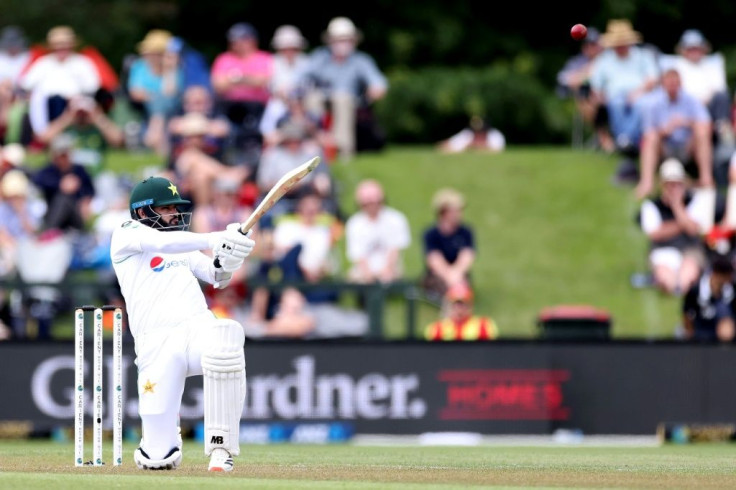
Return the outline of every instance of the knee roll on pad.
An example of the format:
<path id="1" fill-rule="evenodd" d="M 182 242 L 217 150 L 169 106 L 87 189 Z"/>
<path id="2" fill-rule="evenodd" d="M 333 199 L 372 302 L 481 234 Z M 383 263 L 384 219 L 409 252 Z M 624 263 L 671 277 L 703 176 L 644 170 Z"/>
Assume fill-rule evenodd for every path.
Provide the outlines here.
<path id="1" fill-rule="evenodd" d="M 160 460 L 151 460 L 142 448 L 138 447 L 134 453 L 134 460 L 138 468 L 144 470 L 169 470 L 176 469 L 181 463 L 183 455 L 179 447 L 173 448 L 166 456 L 166 457 Z"/>
<path id="2" fill-rule="evenodd" d="M 203 371 L 204 397 L 205 454 L 210 455 L 215 448 L 224 448 L 232 455 L 239 455 L 239 426 L 245 398 L 245 361 L 243 348 L 244 340 L 244 332 L 239 323 L 229 320 L 218 320 L 213 329 L 213 338 L 211 343 L 202 355 L 201 362 Z"/>

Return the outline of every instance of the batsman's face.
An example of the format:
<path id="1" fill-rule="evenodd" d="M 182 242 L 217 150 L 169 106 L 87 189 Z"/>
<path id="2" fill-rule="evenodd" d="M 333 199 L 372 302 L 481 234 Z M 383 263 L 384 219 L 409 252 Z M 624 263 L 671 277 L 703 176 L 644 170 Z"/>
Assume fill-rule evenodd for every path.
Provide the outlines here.
<path id="1" fill-rule="evenodd" d="M 180 215 L 178 210 L 175 205 L 168 205 L 166 206 L 157 206 L 152 208 L 155 212 L 161 215 L 161 220 L 167 225 L 180 225 Z"/>

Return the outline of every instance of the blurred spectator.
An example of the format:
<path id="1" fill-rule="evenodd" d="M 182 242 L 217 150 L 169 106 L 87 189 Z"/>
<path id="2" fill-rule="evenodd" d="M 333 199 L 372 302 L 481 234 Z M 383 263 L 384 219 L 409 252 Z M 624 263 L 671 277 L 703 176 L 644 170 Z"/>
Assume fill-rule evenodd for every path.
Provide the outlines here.
<path id="1" fill-rule="evenodd" d="M 206 233 L 224 230 L 230 223 L 243 223 L 251 213 L 252 209 L 240 204 L 239 199 L 240 183 L 227 177 L 218 177 L 213 180 L 210 201 L 195 206 L 192 217 L 192 232 Z M 233 273 L 232 284 L 245 282 L 248 272 L 248 267 L 242 267 Z M 219 297 L 222 290 L 214 290 L 213 295 Z"/>
<path id="2" fill-rule="evenodd" d="M 43 206 L 39 206 L 33 199 L 31 192 L 31 184 L 26 174 L 19 170 L 13 170 L 6 173 L 0 181 L 0 194 L 2 198 L 0 202 L 0 233 L 4 238 L 6 244 L 9 239 L 13 244 L 13 248 L 19 239 L 33 236 L 39 231 L 41 223 Z"/>
<path id="3" fill-rule="evenodd" d="M 174 162 L 174 170 L 182 187 L 181 191 L 191 196 L 194 207 L 211 201 L 212 183 L 219 178 L 225 178 L 231 180 L 239 185 L 243 183 L 250 173 L 246 167 L 231 167 L 223 164 L 206 153 L 206 137 L 210 129 L 210 121 L 202 114 L 192 111 L 182 118 L 179 125 L 179 131 L 182 138 L 179 153 Z"/>
<path id="4" fill-rule="evenodd" d="M 376 180 L 364 180 L 357 185 L 355 198 L 360 210 L 348 219 L 346 225 L 346 255 L 350 262 L 349 279 L 360 283 L 389 282 L 400 279 L 404 272 L 401 254 L 410 245 L 411 237 L 409 226 L 405 215 L 399 211 L 386 205 L 383 187 Z"/>
<path id="5" fill-rule="evenodd" d="M 641 112 L 643 108 L 643 96 L 655 87 L 658 81 L 658 68 L 653 53 L 637 44 L 643 40 L 641 34 L 633 29 L 629 20 L 610 20 L 606 31 L 601 38 L 601 45 L 607 49 L 596 58 L 591 69 L 590 85 L 595 97 L 607 106 L 609 129 L 617 150 L 627 154 L 637 155 L 641 134 Z"/>
<path id="6" fill-rule="evenodd" d="M 316 194 L 310 193 L 304 195 L 299 199 L 294 216 L 284 215 L 276 222 L 273 233 L 273 243 L 275 255 L 280 264 L 284 279 L 289 280 L 302 280 L 314 283 L 335 272 L 334 255 L 334 247 L 340 233 L 338 224 L 333 216 L 324 212 L 322 208 L 322 198 Z"/>
<path id="7" fill-rule="evenodd" d="M 288 287 L 283 290 L 279 302 L 272 319 L 265 323 L 262 335 L 266 337 L 291 338 L 301 338 L 306 336 L 314 330 L 316 326 L 315 315 L 310 309 L 307 301 L 303 294 L 294 288 Z"/>
<path id="8" fill-rule="evenodd" d="M 505 137 L 502 132 L 492 126 L 485 120 L 479 116 L 475 115 L 470 118 L 469 126 L 446 140 L 441 141 L 438 145 L 438 149 L 444 153 L 459 153 L 469 150 L 484 151 L 493 153 L 502 152 L 506 146 L 506 142 Z"/>
<path id="9" fill-rule="evenodd" d="M 307 47 L 307 42 L 298 28 L 291 25 L 283 25 L 276 29 L 272 42 L 272 46 L 275 51 L 273 58 L 273 73 L 271 81 L 271 95 L 282 99 L 297 88 L 301 71 L 306 70 L 308 58 L 304 51 Z"/>
<path id="10" fill-rule="evenodd" d="M 591 90 L 590 77 L 594 61 L 603 50 L 600 32 L 593 27 L 589 27 L 586 36 L 581 42 L 580 53 L 568 59 L 557 75 L 557 92 L 560 97 L 566 98 L 570 97 L 574 99 L 577 110 L 582 117 L 583 122 L 588 125 L 592 125 L 596 133 L 597 145 L 603 150 L 610 153 L 616 148 L 606 127 L 607 123 L 607 115 L 605 106 L 601 106 L 600 101 Z"/>
<path id="11" fill-rule="evenodd" d="M 701 226 L 698 220 L 702 216 L 705 203 L 686 189 L 686 174 L 683 166 L 678 160 L 671 158 L 664 161 L 660 167 L 659 173 L 661 188 L 661 193 L 657 198 L 643 200 L 638 218 L 640 225 L 650 242 L 649 263 L 651 268 L 655 285 L 665 293 L 679 296 L 686 292 L 698 278 L 704 263 L 703 244 L 701 237 Z"/>
<path id="12" fill-rule="evenodd" d="M 230 130 L 230 124 L 227 118 L 215 112 L 213 97 L 204 85 L 193 85 L 185 90 L 182 97 L 182 113 L 171 118 L 168 125 L 168 132 L 171 139 L 171 157 L 175 159 L 178 154 L 183 136 L 182 130 L 185 126 L 185 121 L 188 114 L 195 113 L 203 115 L 208 120 L 204 151 L 209 155 L 219 160 L 223 160 L 224 156 L 226 140 Z"/>
<path id="13" fill-rule="evenodd" d="M 244 150 L 239 158 L 248 165 L 255 165 L 259 158 L 262 139 L 258 128 L 267 102 L 270 96 L 270 87 L 273 71 L 273 58 L 270 53 L 260 50 L 258 44 L 258 33 L 252 25 L 247 23 L 237 23 L 227 31 L 229 50 L 217 56 L 212 66 L 211 75 L 212 84 L 220 110 L 232 122 L 234 129 L 234 146 Z"/>
<path id="14" fill-rule="evenodd" d="M 180 37 L 172 36 L 167 46 L 167 50 L 176 55 L 181 70 L 182 78 L 182 91 L 186 91 L 188 88 L 196 86 L 205 88 L 210 94 L 212 91 L 210 76 L 210 68 L 207 60 L 202 53 L 195 49 Z"/>
<path id="15" fill-rule="evenodd" d="M 282 119 L 288 110 L 287 105 L 290 97 L 297 93 L 301 93 L 299 82 L 300 73 L 306 69 L 308 58 L 304 51 L 308 44 L 297 27 L 290 25 L 283 25 L 276 29 L 271 44 L 275 52 L 273 59 L 273 74 L 270 87 L 270 96 L 260 123 L 259 128 L 268 145 L 274 143 L 268 141 L 268 134 L 275 130 L 277 122 Z"/>
<path id="16" fill-rule="evenodd" d="M 327 163 L 333 162 L 336 155 L 336 147 L 332 135 L 325 125 L 323 120 L 316 114 L 308 111 L 304 103 L 304 91 L 297 89 L 288 94 L 283 101 L 285 111 L 279 115 L 274 111 L 266 112 L 260 126 L 264 139 L 265 146 L 277 145 L 283 141 L 282 129 L 295 124 L 304 128 L 306 140 L 316 144 L 321 148 Z"/>
<path id="17" fill-rule="evenodd" d="M 732 147 L 734 143 L 734 133 L 731 121 L 732 115 L 732 104 L 727 84 L 725 58 L 721 52 L 713 52 L 710 44 L 699 29 L 687 29 L 682 34 L 675 48 L 675 56 L 662 56 L 660 62 L 663 70 L 674 67 L 680 75 L 683 90 L 697 99 L 707 107 L 714 125 L 719 144 L 726 144 Z"/>
<path id="18" fill-rule="evenodd" d="M 131 63 L 127 89 L 132 102 L 142 105 L 145 111 L 146 126 L 144 142 L 148 147 L 153 149 L 160 155 L 165 155 L 168 150 L 166 134 L 166 124 L 168 120 L 174 113 L 179 104 L 183 85 L 183 73 L 179 63 L 178 53 L 169 48 L 173 37 L 170 32 L 158 29 L 150 30 L 136 48 L 141 57 Z"/>
<path id="19" fill-rule="evenodd" d="M 30 54 L 26 37 L 22 29 L 17 26 L 5 26 L 0 33 L 0 84 L 8 84 L 11 88 L 15 87 L 21 73 L 30 60 Z"/>
<path id="20" fill-rule="evenodd" d="M 733 342 L 736 331 L 734 324 L 734 316 L 736 312 L 736 297 L 734 279 L 734 267 L 732 262 L 727 256 L 714 259 L 712 264 L 690 288 L 685 296 L 682 307 L 685 335 L 687 339 L 698 341 L 708 341 Z"/>
<path id="21" fill-rule="evenodd" d="M 350 159 L 360 147 L 375 148 L 382 146 L 383 142 L 377 132 L 377 125 L 371 109 L 374 102 L 383 98 L 387 92 L 388 82 L 369 54 L 355 50 L 362 36 L 351 20 L 345 17 L 336 17 L 331 20 L 323 37 L 326 46 L 317 49 L 309 56 L 309 62 L 300 79 L 300 83 L 307 87 L 308 92 L 306 105 L 309 110 L 321 115 L 329 113 L 331 131 L 342 158 Z M 366 142 L 361 142 L 358 137 L 359 125 L 365 125 L 373 134 L 366 133 Z"/>
<path id="22" fill-rule="evenodd" d="M 40 228 L 41 216 L 39 212 L 39 206 L 35 206 L 30 198 L 30 183 L 24 172 L 17 170 L 10 170 L 0 180 L 0 278 L 13 274 L 15 270 L 16 258 L 19 241 L 24 238 L 33 237 Z"/>
<path id="23" fill-rule="evenodd" d="M 431 341 L 470 341 L 493 340 L 498 337 L 498 330 L 496 324 L 491 317 L 473 315 L 473 293 L 469 285 L 464 282 L 459 282 L 450 287 L 445 294 L 444 299 L 447 316 L 427 326 L 425 332 L 425 339 Z"/>
<path id="24" fill-rule="evenodd" d="M 438 191 L 433 198 L 432 204 L 436 217 L 436 223 L 424 232 L 424 255 L 426 270 L 422 283 L 427 293 L 433 298 L 438 300 L 444 295 L 448 288 L 458 283 L 469 281 L 471 268 L 475 260 L 475 243 L 473 229 L 463 222 L 464 197 L 454 189 L 446 188 Z"/>
<path id="25" fill-rule="evenodd" d="M 74 52 L 78 42 L 75 33 L 69 26 L 57 26 L 48 31 L 47 42 L 50 52 L 33 61 L 25 72 L 20 76 L 19 86 L 30 93 L 29 117 L 31 125 L 35 134 L 40 134 L 45 131 L 49 123 L 63 112 L 69 99 L 81 95 L 93 96 L 102 86 L 98 70 L 90 57 Z"/>
<path id="26" fill-rule="evenodd" d="M 284 174 L 316 156 L 324 156 L 318 145 L 307 139 L 307 129 L 303 124 L 289 123 L 280 128 L 281 140 L 279 144 L 265 149 L 257 170 L 256 181 L 261 194 L 265 195 Z M 307 192 L 315 192 L 326 200 L 325 205 L 329 212 L 336 213 L 336 205 L 332 197 L 332 180 L 327 165 L 322 161 L 315 170 L 301 181 L 284 196 L 266 215 L 267 219 L 274 219 L 280 215 L 293 210 L 296 200 L 303 194 Z"/>
<path id="27" fill-rule="evenodd" d="M 260 255 L 258 278 L 264 282 L 276 282 L 285 281 L 317 283 L 336 271 L 335 243 L 340 237 L 341 228 L 333 215 L 324 212 L 322 208 L 322 200 L 317 194 L 309 193 L 300 197 L 295 215 L 285 214 L 278 218 L 272 231 L 266 229 L 262 231 L 261 238 L 264 248 Z M 278 293 L 270 293 L 266 287 L 257 287 L 253 294 L 253 309 L 252 318 L 257 321 L 271 318 L 280 298 Z M 336 296 L 334 291 L 327 288 L 314 288 L 305 294 L 311 303 L 334 301 Z"/>
<path id="28" fill-rule="evenodd" d="M 672 157 L 677 159 L 687 167 L 694 163 L 698 167 L 692 173 L 698 176 L 701 186 L 712 186 L 713 176 L 711 119 L 705 106 L 693 96 L 682 89 L 680 75 L 675 69 L 667 69 L 662 76 L 662 87 L 653 91 L 643 115 L 643 137 L 641 147 L 641 178 L 636 190 L 637 198 L 643 198 L 652 190 L 657 167 L 662 160 Z"/>
<path id="29" fill-rule="evenodd" d="M 73 163 L 85 166 L 90 174 L 94 176 L 99 175 L 104 169 L 108 147 L 121 147 L 124 141 L 124 135 L 122 129 L 107 115 L 106 111 L 95 98 L 87 96 L 76 96 L 71 98 L 63 113 L 49 124 L 45 131 L 38 135 L 38 140 L 44 144 L 48 144 L 61 134 L 66 134 L 72 137 L 75 143 L 71 156 Z"/>
<path id="30" fill-rule="evenodd" d="M 71 229 L 82 230 L 92 215 L 90 203 L 95 194 L 92 178 L 83 166 L 73 163 L 71 159 L 71 153 L 74 147 L 74 139 L 70 135 L 62 134 L 50 142 L 49 149 L 50 162 L 33 176 L 33 182 L 42 193 L 47 205 L 47 211 L 44 217 L 43 230 L 50 230 L 54 229 L 63 230 Z"/>

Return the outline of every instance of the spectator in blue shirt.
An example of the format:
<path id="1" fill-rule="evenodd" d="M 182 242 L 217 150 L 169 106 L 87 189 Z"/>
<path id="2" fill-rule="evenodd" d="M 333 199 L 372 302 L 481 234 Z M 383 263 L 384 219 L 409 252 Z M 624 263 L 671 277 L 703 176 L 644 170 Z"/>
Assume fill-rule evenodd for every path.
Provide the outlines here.
<path id="1" fill-rule="evenodd" d="M 643 116 L 643 137 L 641 149 L 641 177 L 637 189 L 637 198 L 643 198 L 652 191 L 655 172 L 660 162 L 670 157 L 678 159 L 688 168 L 694 162 L 697 167 L 697 175 L 702 186 L 712 186 L 712 171 L 713 147 L 711 118 L 705 105 L 690 94 L 682 91 L 680 75 L 676 69 L 672 68 L 666 70 L 662 76 L 662 86 L 653 93 Z"/>
<path id="2" fill-rule="evenodd" d="M 63 133 L 53 140 L 49 146 L 51 161 L 33 176 L 33 182 L 43 195 L 47 205 L 47 211 L 44 217 L 43 230 L 49 230 L 56 229 L 64 231 L 70 229 L 83 230 L 85 224 L 92 216 L 90 204 L 95 192 L 91 177 L 83 166 L 72 163 L 71 152 L 74 147 L 74 138 Z"/>
<path id="3" fill-rule="evenodd" d="M 331 107 L 331 127 L 333 136 L 342 158 L 350 159 L 356 151 L 357 144 L 356 137 L 357 111 L 384 97 L 388 86 L 387 79 L 378 68 L 370 55 L 355 49 L 362 36 L 350 19 L 343 17 L 336 17 L 329 23 L 324 39 L 326 46 L 318 48 L 310 55 L 308 63 L 299 79 L 299 83 L 307 87 L 308 93 L 306 102 L 308 110 L 321 114 L 325 113 L 325 104 L 329 103 Z"/>
<path id="4" fill-rule="evenodd" d="M 463 222 L 462 214 L 465 204 L 464 197 L 454 189 L 440 189 L 435 195 L 432 204 L 437 217 L 436 223 L 424 232 L 424 252 L 426 271 L 423 284 L 428 294 L 434 297 L 441 298 L 449 287 L 462 282 L 469 282 L 470 276 L 470 271 L 475 259 L 475 243 L 473 230 Z"/>

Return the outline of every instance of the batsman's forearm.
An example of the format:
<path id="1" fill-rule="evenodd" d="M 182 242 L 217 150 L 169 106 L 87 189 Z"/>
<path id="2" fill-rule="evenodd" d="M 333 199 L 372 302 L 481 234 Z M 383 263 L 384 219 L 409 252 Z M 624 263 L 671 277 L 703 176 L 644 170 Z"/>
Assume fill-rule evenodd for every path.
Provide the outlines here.
<path id="1" fill-rule="evenodd" d="M 144 235 L 141 239 L 140 245 L 143 252 L 162 253 L 184 253 L 209 249 L 211 238 L 209 233 L 196 233 L 181 231 L 172 231 L 168 232 L 156 232 Z"/>

